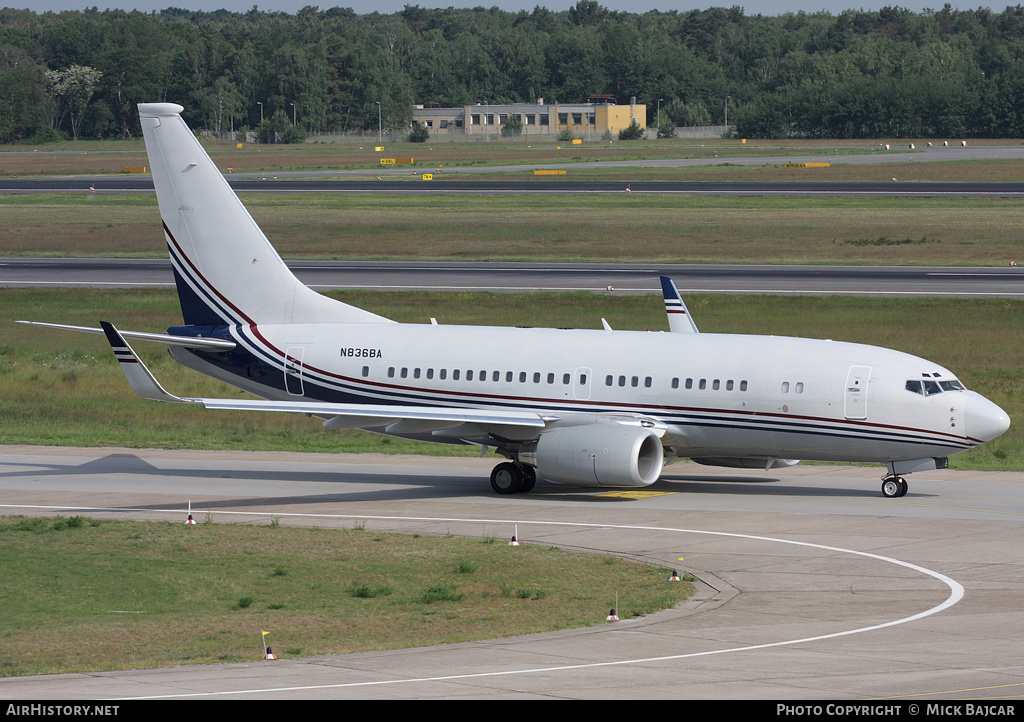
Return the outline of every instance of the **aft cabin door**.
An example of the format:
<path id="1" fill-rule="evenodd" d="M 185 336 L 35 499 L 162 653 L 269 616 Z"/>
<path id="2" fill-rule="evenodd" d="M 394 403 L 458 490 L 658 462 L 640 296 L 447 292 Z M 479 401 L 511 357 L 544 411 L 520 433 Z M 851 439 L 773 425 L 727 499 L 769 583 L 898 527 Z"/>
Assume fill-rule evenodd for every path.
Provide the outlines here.
<path id="1" fill-rule="evenodd" d="M 284 371 L 284 378 L 285 388 L 288 394 L 295 396 L 300 396 L 304 395 L 302 366 L 305 348 L 301 346 L 288 346 L 286 353 Z"/>
<path id="2" fill-rule="evenodd" d="M 868 388 L 871 367 L 865 366 L 851 366 L 848 373 L 845 390 L 844 411 L 846 419 L 867 419 Z"/>

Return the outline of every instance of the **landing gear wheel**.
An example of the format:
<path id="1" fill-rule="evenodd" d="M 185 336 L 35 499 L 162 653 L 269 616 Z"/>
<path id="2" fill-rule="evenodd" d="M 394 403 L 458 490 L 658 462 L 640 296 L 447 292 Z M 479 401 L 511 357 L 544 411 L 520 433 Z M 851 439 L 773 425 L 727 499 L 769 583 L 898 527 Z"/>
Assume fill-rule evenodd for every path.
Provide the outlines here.
<path id="1" fill-rule="evenodd" d="M 504 462 L 496 466 L 492 471 L 490 478 L 490 482 L 493 490 L 499 494 L 514 494 L 523 490 L 524 482 L 524 475 L 521 468 L 515 464 L 510 462 Z"/>
<path id="2" fill-rule="evenodd" d="M 887 498 L 896 498 L 904 496 L 908 490 L 908 485 L 905 479 L 901 477 L 888 477 L 883 479 L 882 488 L 883 495 Z"/>

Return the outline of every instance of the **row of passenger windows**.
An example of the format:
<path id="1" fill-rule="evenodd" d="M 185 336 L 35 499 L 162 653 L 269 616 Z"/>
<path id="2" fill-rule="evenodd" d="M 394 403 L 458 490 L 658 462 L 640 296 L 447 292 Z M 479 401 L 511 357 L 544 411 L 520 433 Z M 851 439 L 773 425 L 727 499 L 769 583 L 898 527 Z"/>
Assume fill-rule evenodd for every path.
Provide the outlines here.
<path id="1" fill-rule="evenodd" d="M 448 370 L 444 368 L 438 369 L 430 368 L 388 367 L 387 378 L 415 379 L 446 380 L 450 377 L 454 381 L 463 380 L 467 381 L 500 382 L 503 376 L 506 383 L 513 383 L 517 378 L 517 374 L 512 371 L 463 370 L 459 369 Z M 681 379 L 676 377 L 671 380 L 671 388 L 724 390 L 729 391 L 737 390 L 748 391 L 748 380 L 735 381 L 731 379 L 723 381 L 719 379 Z M 559 381 L 563 385 L 571 385 L 573 375 L 567 372 L 562 374 L 519 371 L 518 382 L 539 384 L 544 383 L 552 385 Z M 605 385 L 609 387 L 613 386 L 638 388 L 641 384 L 641 377 L 621 375 L 617 376 L 608 374 L 605 379 Z M 645 376 L 642 380 L 643 388 L 653 388 L 653 377 Z M 586 386 L 588 382 L 588 374 L 580 373 L 577 381 L 580 386 Z M 364 378 L 370 376 L 370 366 L 363 366 L 361 372 Z M 797 393 L 803 393 L 803 384 L 799 383 Z M 784 392 L 789 390 L 787 381 L 784 385 Z"/>
<path id="2" fill-rule="evenodd" d="M 718 390 L 723 389 L 727 391 L 731 391 L 737 388 L 741 391 L 747 391 L 748 386 L 748 382 L 744 380 L 739 381 L 738 386 L 734 380 L 730 379 L 723 382 L 719 379 L 711 379 L 710 384 L 711 390 Z M 707 379 L 698 379 L 695 386 L 699 390 L 705 390 L 710 387 Z M 693 389 L 695 384 L 694 379 L 687 377 L 683 383 L 683 388 L 688 390 Z M 671 384 L 673 389 L 679 388 L 680 384 L 680 379 L 674 377 Z"/>
<path id="3" fill-rule="evenodd" d="M 450 378 L 456 381 L 461 380 L 472 381 L 476 380 L 498 382 L 502 380 L 502 371 L 497 371 L 452 369 L 450 373 Z M 435 369 L 431 368 L 426 369 L 402 367 L 403 368 L 389 367 L 387 373 L 388 378 L 415 379 L 423 378 L 430 380 L 435 379 Z M 557 377 L 555 373 L 544 374 L 535 371 L 532 375 L 532 382 L 538 384 L 545 380 L 547 384 L 555 384 Z M 436 378 L 440 380 L 447 380 L 449 376 L 449 369 L 441 368 L 436 371 Z M 530 376 L 528 372 L 522 371 L 518 373 L 518 383 L 527 383 Z M 504 371 L 504 381 L 511 384 L 517 376 L 511 371 Z M 562 384 L 567 385 L 571 384 L 571 374 L 563 373 L 560 380 Z M 370 372 L 369 366 L 362 366 L 362 377 L 368 377 Z M 587 385 L 587 379 L 586 374 L 580 374 L 579 385 Z"/>
<path id="4" fill-rule="evenodd" d="M 640 386 L 640 377 L 620 375 L 616 378 L 612 375 L 606 375 L 605 385 L 609 387 L 616 385 L 624 388 L 627 384 L 627 377 L 629 386 L 636 388 Z M 737 388 L 741 391 L 747 391 L 748 385 L 747 380 L 741 380 L 738 385 L 731 378 L 723 383 L 720 379 L 713 379 L 710 383 L 711 390 L 719 390 L 723 388 L 729 392 Z M 696 383 L 692 377 L 682 380 L 675 376 L 671 382 L 671 388 L 678 389 L 682 383 L 683 388 L 690 390 L 694 388 Z M 700 390 L 705 390 L 709 388 L 709 383 L 707 379 L 698 379 L 695 387 Z M 650 389 L 653 384 L 653 378 L 647 375 L 643 380 L 643 386 Z"/>

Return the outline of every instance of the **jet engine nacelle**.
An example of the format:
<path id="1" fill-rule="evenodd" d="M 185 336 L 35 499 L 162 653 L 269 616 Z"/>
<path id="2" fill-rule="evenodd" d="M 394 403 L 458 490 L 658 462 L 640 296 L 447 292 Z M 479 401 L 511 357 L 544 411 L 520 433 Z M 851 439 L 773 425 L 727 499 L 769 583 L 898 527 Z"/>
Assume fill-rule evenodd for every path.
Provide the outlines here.
<path id="1" fill-rule="evenodd" d="M 536 440 L 523 445 L 518 453 L 518 461 L 536 467 L 544 479 L 553 482 L 579 486 L 642 487 L 651 485 L 659 478 L 664 464 L 664 454 L 659 434 L 650 428 L 614 423 L 599 423 L 551 429 L 545 432 Z"/>

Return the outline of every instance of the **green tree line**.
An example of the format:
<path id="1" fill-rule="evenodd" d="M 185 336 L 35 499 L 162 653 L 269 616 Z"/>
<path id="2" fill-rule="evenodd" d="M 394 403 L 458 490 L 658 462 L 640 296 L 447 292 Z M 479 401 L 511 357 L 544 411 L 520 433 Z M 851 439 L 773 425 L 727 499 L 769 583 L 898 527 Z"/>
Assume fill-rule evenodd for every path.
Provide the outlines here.
<path id="1" fill-rule="evenodd" d="M 356 15 L 351 9 L 306 7 L 296 13 L 165 10 L 153 13 L 88 10 L 38 14 L 30 10 L 0 9 L 0 143 L 37 142 L 55 138 L 122 138 L 139 136 L 137 102 L 180 102 L 191 126 L 220 132 L 260 126 L 315 132 L 378 128 L 378 111 L 385 129 L 406 130 L 414 104 L 450 106 L 520 102 L 575 103 L 601 92 L 648 105 L 651 122 L 659 108 L 663 124 L 703 125 L 728 123 L 743 137 L 878 138 L 925 137 L 1024 137 L 1024 9 L 1019 5 L 997 13 L 986 9 L 912 12 L 903 8 L 749 16 L 739 7 L 634 14 L 607 10 L 595 0 L 581 0 L 567 11 L 506 12 L 496 8 L 426 9 L 410 4 L 398 13 Z"/>

